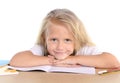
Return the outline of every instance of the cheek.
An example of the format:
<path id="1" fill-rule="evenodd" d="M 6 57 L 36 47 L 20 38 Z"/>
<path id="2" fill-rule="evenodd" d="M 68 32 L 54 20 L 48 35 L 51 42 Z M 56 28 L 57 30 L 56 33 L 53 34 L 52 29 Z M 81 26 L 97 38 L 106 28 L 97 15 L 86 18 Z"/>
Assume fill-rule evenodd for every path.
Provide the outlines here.
<path id="1" fill-rule="evenodd" d="M 56 47 L 54 45 L 48 43 L 47 45 L 47 49 L 49 53 L 51 51 Z"/>
<path id="2" fill-rule="evenodd" d="M 72 52 L 73 52 L 75 48 L 74 49 L 74 45 L 70 45 L 65 47 L 67 48 L 66 49 Z"/>
<path id="3" fill-rule="evenodd" d="M 74 44 L 72 44 L 66 47 L 70 49 L 70 50 L 74 50 L 75 47 Z"/>

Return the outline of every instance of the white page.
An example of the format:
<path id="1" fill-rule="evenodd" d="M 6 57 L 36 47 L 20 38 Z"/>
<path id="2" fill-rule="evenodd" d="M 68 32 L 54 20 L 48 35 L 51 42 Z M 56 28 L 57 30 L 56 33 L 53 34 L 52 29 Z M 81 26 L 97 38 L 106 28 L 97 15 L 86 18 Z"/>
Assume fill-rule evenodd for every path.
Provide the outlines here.
<path id="1" fill-rule="evenodd" d="M 42 70 L 48 72 L 63 72 L 76 73 L 82 73 L 91 74 L 95 74 L 95 68 L 93 67 L 79 66 L 81 67 L 71 67 L 73 68 L 69 67 L 63 67 L 49 66 L 41 66 L 27 67 L 13 67 L 9 66 L 8 68 L 17 69 L 15 70 L 25 71 L 38 70 Z"/>
<path id="2" fill-rule="evenodd" d="M 93 67 L 79 66 L 81 67 L 71 67 L 73 68 L 67 67 L 55 67 L 53 66 L 50 70 L 50 72 L 67 72 L 76 73 L 80 73 L 91 74 L 95 74 L 95 68 Z"/>
<path id="3" fill-rule="evenodd" d="M 27 71 L 38 70 L 42 70 L 48 72 L 49 72 L 49 71 L 51 67 L 52 66 L 39 66 L 27 67 L 16 67 L 8 66 L 8 68 L 9 68 L 22 71 Z"/>

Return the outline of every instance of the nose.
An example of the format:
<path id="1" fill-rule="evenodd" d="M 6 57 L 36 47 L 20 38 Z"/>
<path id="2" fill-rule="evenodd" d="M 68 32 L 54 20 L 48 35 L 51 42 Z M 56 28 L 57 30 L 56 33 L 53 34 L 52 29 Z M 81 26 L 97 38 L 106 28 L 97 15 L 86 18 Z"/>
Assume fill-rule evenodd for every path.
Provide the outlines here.
<path id="1" fill-rule="evenodd" d="M 60 41 L 59 41 L 57 45 L 57 50 L 63 50 L 64 46 L 64 42 Z"/>

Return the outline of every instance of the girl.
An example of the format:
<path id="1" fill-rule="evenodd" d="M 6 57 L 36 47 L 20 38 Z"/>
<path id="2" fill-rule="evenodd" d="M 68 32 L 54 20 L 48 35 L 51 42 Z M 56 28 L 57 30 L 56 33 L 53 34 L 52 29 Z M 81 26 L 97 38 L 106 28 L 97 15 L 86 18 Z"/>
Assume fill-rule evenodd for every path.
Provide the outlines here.
<path id="1" fill-rule="evenodd" d="M 26 67 L 31 66 L 46 65 L 65 66 L 75 66 L 80 65 L 91 66 L 99 68 L 116 68 L 120 66 L 120 65 L 116 57 L 111 54 L 106 52 L 102 52 L 97 49 L 97 48 L 89 38 L 82 23 L 76 15 L 71 11 L 67 9 L 55 9 L 48 13 L 48 15 L 44 18 L 40 33 L 39 34 L 37 42 L 35 46 L 29 50 L 20 52 L 18 53 L 11 59 L 10 64 L 12 66 Z"/>

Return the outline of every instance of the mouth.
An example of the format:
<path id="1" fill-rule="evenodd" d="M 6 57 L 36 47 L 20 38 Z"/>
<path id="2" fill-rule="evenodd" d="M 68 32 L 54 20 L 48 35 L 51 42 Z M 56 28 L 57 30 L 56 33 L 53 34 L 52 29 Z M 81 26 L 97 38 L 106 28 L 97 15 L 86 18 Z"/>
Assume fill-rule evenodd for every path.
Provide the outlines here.
<path id="1" fill-rule="evenodd" d="M 53 52 L 58 55 L 63 55 L 67 53 L 65 52 L 55 52 L 57 51 Z"/>
<path id="2" fill-rule="evenodd" d="M 66 52 L 60 51 L 54 51 L 54 55 L 56 59 L 65 59 L 68 55 Z"/>

